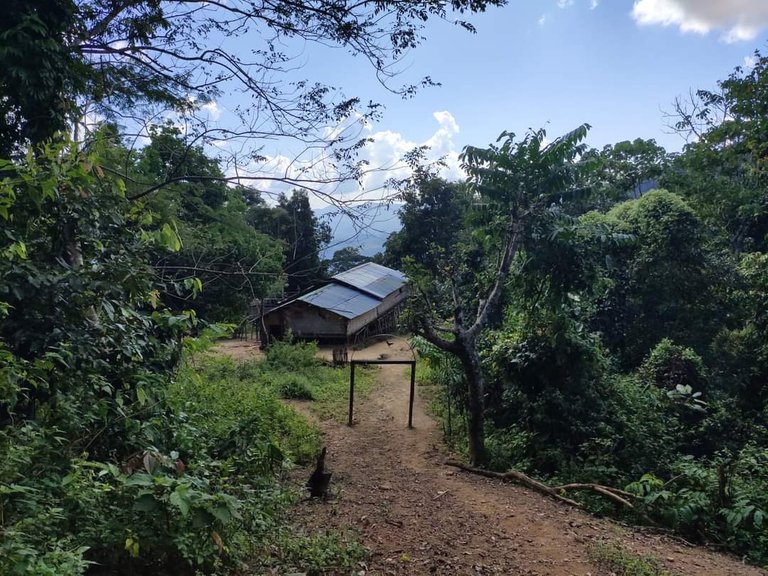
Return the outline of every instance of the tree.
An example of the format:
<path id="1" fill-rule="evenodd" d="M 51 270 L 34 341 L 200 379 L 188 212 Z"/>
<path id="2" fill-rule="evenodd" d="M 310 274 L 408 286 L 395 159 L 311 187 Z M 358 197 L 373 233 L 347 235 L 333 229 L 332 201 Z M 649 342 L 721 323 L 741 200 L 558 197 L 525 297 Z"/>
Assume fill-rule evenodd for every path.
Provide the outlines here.
<path id="1" fill-rule="evenodd" d="M 755 52 L 755 65 L 749 71 L 739 67 L 725 80 L 718 82 L 718 91 L 700 90 L 691 96 L 690 102 L 676 101 L 673 127 L 690 141 L 677 159 L 661 185 L 684 195 L 694 207 L 711 225 L 723 230 L 733 251 L 765 251 L 768 247 L 768 181 L 768 128 L 765 120 L 768 114 L 768 57 Z"/>
<path id="2" fill-rule="evenodd" d="M 406 2 L 370 0 L 343 4 L 332 0 L 201 2 L 197 0 L 10 0 L 0 20 L 0 114 L 0 143 L 4 157 L 28 143 L 39 143 L 59 131 L 78 126 L 85 112 L 97 112 L 143 134 L 158 108 L 183 114 L 189 145 L 204 145 L 214 140 L 229 140 L 231 150 L 245 147 L 245 158 L 232 158 L 241 171 L 230 179 L 278 180 L 328 197 L 328 190 L 320 188 L 359 177 L 366 167 L 356 159 L 356 152 L 368 140 L 360 137 L 359 126 L 381 113 L 378 104 L 343 95 L 340 89 L 307 79 L 296 80 L 290 47 L 303 44 L 336 45 L 369 62 L 378 79 L 393 91 L 408 97 L 420 86 L 434 84 L 428 77 L 411 85 L 392 86 L 396 62 L 410 49 L 421 43 L 424 21 L 502 5 L 505 0 L 418 0 Z M 234 112 L 238 115 L 238 128 L 216 128 L 194 110 L 225 92 L 241 92 L 249 100 Z M 260 149 L 266 140 L 291 142 L 291 149 L 299 148 L 293 170 L 271 175 L 260 169 L 268 159 Z M 259 176 L 245 174 L 242 164 L 251 163 Z M 251 53 L 239 53 L 246 38 Z M 458 21 L 465 29 L 474 30 L 468 22 Z"/>
<path id="3" fill-rule="evenodd" d="M 223 176 L 218 162 L 208 156 L 201 147 L 188 148 L 177 126 L 165 126 L 151 130 L 151 141 L 136 154 L 128 170 L 148 182 L 165 182 L 175 174 L 185 174 L 189 178 L 177 181 L 134 201 L 154 214 L 154 227 L 172 226 L 178 231 L 181 244 L 179 251 L 158 253 L 151 261 L 160 278 L 169 288 L 162 293 L 164 303 L 173 310 L 193 309 L 204 320 L 239 322 L 245 316 L 252 301 L 279 292 L 284 282 L 282 271 L 283 247 L 279 241 L 255 229 L 247 220 L 249 205 L 264 204 L 258 192 L 244 187 L 230 187 L 217 177 Z M 201 289 L 179 293 L 174 287 L 197 284 Z M 195 176 L 213 177 L 196 181 Z"/>
<path id="4" fill-rule="evenodd" d="M 610 281 L 604 293 L 599 297 L 593 327 L 602 333 L 606 344 L 620 359 L 625 368 L 636 368 L 656 344 L 666 337 L 703 354 L 725 315 L 717 296 L 713 254 L 708 247 L 705 227 L 690 206 L 679 196 L 663 190 L 654 190 L 635 200 L 630 200 L 616 206 L 599 220 L 615 232 L 631 236 L 634 242 L 618 245 L 607 251 L 612 263 L 607 275 Z"/>
<path id="5" fill-rule="evenodd" d="M 350 246 L 336 250 L 328 264 L 328 274 L 333 275 L 338 274 L 362 264 L 371 261 L 371 258 L 362 255 L 360 251 L 360 247 Z"/>
<path id="6" fill-rule="evenodd" d="M 462 154 L 463 167 L 466 172 L 473 197 L 473 209 L 482 215 L 487 225 L 474 233 L 485 249 L 481 254 L 472 245 L 466 248 L 456 244 L 441 265 L 444 274 L 438 276 L 418 275 L 411 280 L 416 293 L 414 320 L 418 332 L 435 346 L 456 356 L 461 363 L 466 379 L 469 428 L 469 459 L 475 465 L 485 460 L 484 430 L 485 374 L 478 351 L 478 342 L 484 330 L 500 322 L 505 299 L 505 287 L 526 246 L 535 241 L 533 233 L 536 222 L 550 208 L 575 190 L 581 171 L 578 158 L 586 149 L 581 143 L 590 127 L 584 125 L 546 145 L 544 129 L 530 133 L 517 142 L 514 134 L 504 132 L 500 137 L 501 144 L 484 149 L 467 147 Z M 490 270 L 486 275 L 473 273 L 479 268 L 477 258 L 479 253 Z M 439 305 L 441 300 L 449 302 L 448 309 Z"/>
<path id="7" fill-rule="evenodd" d="M 75 82 L 76 60 L 67 45 L 66 37 L 77 25 L 77 7 L 70 1 L 32 0 L 11 0 L 5 4 L 0 19 L 0 119 L 0 157 L 7 158 L 25 142 L 41 142 L 55 133 L 66 129 L 75 111 L 74 94 L 84 88 Z"/>
<path id="8" fill-rule="evenodd" d="M 430 269 L 435 269 L 439 260 L 446 258 L 442 251 L 449 249 L 454 245 L 463 228 L 462 223 L 469 206 L 471 198 L 464 185 L 445 181 L 438 178 L 427 178 L 417 188 L 406 190 L 403 195 L 404 204 L 399 213 L 402 229 L 391 234 L 385 243 L 387 264 L 398 268 L 402 267 L 405 258 L 410 257 L 413 261 Z"/>
<path id="9" fill-rule="evenodd" d="M 104 178 L 93 157 L 80 155 L 75 149 L 55 146 L 43 148 L 37 158 L 16 166 L 6 161 L 1 167 L 7 175 L 0 187 L 0 214 L 4 227 L 0 273 L 0 354 L 4 355 L 1 427 L 21 418 L 36 420 L 58 427 L 73 439 L 73 447 L 92 438 L 88 448 L 93 456 L 106 458 L 123 429 L 114 425 L 125 417 L 124 407 L 141 401 L 142 405 L 158 383 L 169 377 L 180 357 L 181 337 L 195 320 L 191 313 L 174 316 L 158 306 L 158 283 L 149 263 L 148 253 L 177 245 L 178 239 L 170 229 L 150 230 L 151 218 L 141 211 L 131 210 L 121 182 Z M 57 232 L 64 222 L 78 232 L 76 253 L 72 248 L 72 241 Z"/>
<path id="10" fill-rule="evenodd" d="M 250 224 L 256 229 L 282 241 L 284 248 L 284 272 L 287 276 L 287 290 L 291 293 L 296 293 L 312 286 L 324 278 L 326 274 L 320 254 L 323 249 L 331 240 L 331 231 L 329 225 L 318 220 L 311 208 L 307 191 L 295 190 L 290 197 L 281 193 L 276 207 L 272 208 L 263 204 L 250 208 L 248 216 Z"/>
<path id="11" fill-rule="evenodd" d="M 646 140 L 638 138 L 632 141 L 624 141 L 604 146 L 602 150 L 589 150 L 587 157 L 593 157 L 597 162 L 598 167 L 594 174 L 592 202 L 597 209 L 605 209 L 618 202 L 632 198 L 637 198 L 643 193 L 658 186 L 658 181 L 668 167 L 669 160 L 665 149 L 657 144 L 653 139 Z"/>

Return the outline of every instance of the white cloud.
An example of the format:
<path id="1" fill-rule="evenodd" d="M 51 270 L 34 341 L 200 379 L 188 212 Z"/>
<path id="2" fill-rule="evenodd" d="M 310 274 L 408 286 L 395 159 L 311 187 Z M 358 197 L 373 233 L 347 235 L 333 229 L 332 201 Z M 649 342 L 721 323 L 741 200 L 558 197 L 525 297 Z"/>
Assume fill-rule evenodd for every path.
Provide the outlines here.
<path id="1" fill-rule="evenodd" d="M 542 14 L 538 21 L 537 21 L 539 26 L 544 26 L 548 19 L 548 14 L 544 13 L 546 14 Z"/>
<path id="2" fill-rule="evenodd" d="M 438 125 L 438 130 L 427 139 L 421 142 L 412 140 L 400 133 L 388 130 L 371 133 L 372 142 L 366 146 L 364 155 L 374 169 L 363 177 L 363 191 L 374 194 L 384 186 L 387 180 L 394 178 L 403 178 L 409 176 L 410 170 L 402 161 L 403 155 L 420 146 L 428 146 L 429 150 L 426 155 L 429 162 L 441 159 L 446 164 L 440 171 L 440 175 L 449 180 L 462 179 L 464 175 L 458 159 L 459 153 L 453 139 L 459 132 L 460 128 L 454 116 L 449 111 L 437 111 L 432 114 Z"/>
<path id="3" fill-rule="evenodd" d="M 210 120 L 217 120 L 220 118 L 222 110 L 219 106 L 216 101 L 211 101 L 203 105 L 199 108 L 204 112 L 205 112 Z"/>
<path id="4" fill-rule="evenodd" d="M 557 3 L 558 8 L 564 9 L 573 5 L 575 0 L 558 0 Z"/>
<path id="5" fill-rule="evenodd" d="M 743 64 L 744 68 L 748 70 L 752 70 L 755 66 L 757 63 L 757 59 L 755 55 L 751 55 L 744 57 Z"/>
<path id="6" fill-rule="evenodd" d="M 590 10 L 592 10 L 596 9 L 599 5 L 599 0 L 590 0 Z"/>
<path id="7" fill-rule="evenodd" d="M 692 32 L 700 34 L 706 34 L 713 30 L 722 30 L 722 39 L 729 43 L 754 39 L 763 29 L 768 28 L 768 1 L 764 0 L 635 0 L 632 15 L 636 22 L 641 25 L 677 26 L 683 32 Z"/>
<path id="8" fill-rule="evenodd" d="M 359 186 L 353 182 L 340 183 L 334 180 L 340 174 L 324 154 L 315 155 L 310 152 L 291 159 L 285 152 L 266 155 L 258 160 L 239 163 L 228 170 L 228 175 L 260 190 L 273 197 L 280 192 L 287 192 L 293 187 L 279 179 L 328 180 L 328 185 L 318 185 L 321 195 L 310 196 L 311 204 L 315 207 L 325 205 L 322 194 L 327 194 L 343 200 L 374 201 L 388 198 L 393 192 L 386 187 L 389 180 L 407 178 L 410 174 L 410 169 L 403 161 L 404 155 L 421 146 L 427 146 L 426 162 L 434 162 L 441 160 L 446 165 L 439 170 L 439 175 L 449 180 L 463 179 L 465 175 L 460 167 L 459 154 L 454 139 L 461 129 L 454 117 L 449 111 L 436 111 L 432 115 L 438 126 L 433 134 L 423 141 L 414 140 L 401 133 L 390 130 L 376 130 L 368 123 L 361 128 L 359 124 L 350 126 L 348 122 L 341 123 L 339 127 L 328 127 L 326 137 L 335 137 L 346 130 L 360 129 L 354 137 L 366 137 L 372 140 L 360 150 L 359 159 L 368 162 L 368 168 L 363 175 Z"/>

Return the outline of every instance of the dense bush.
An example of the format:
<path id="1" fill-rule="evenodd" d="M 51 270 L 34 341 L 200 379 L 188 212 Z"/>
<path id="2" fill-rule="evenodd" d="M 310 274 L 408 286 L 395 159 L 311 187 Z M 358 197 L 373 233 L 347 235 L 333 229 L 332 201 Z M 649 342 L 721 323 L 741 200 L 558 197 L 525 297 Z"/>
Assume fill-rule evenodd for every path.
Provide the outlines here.
<path id="1" fill-rule="evenodd" d="M 618 204 L 603 218 L 616 232 L 630 235 L 635 241 L 602 251 L 611 264 L 606 270 L 607 288 L 597 300 L 596 313 L 590 321 L 593 328 L 602 333 L 606 346 L 620 361 L 623 369 L 632 369 L 638 366 L 656 344 L 666 337 L 702 355 L 724 319 L 724 310 L 719 300 L 717 285 L 725 270 L 715 270 L 716 254 L 707 241 L 704 226 L 692 208 L 677 195 L 668 191 L 654 190 L 637 199 Z"/>
<path id="2" fill-rule="evenodd" d="M 0 235 L 0 419 L 0 573 L 9 575 L 142 574 L 181 574 L 231 572 L 247 560 L 252 565 L 271 564 L 262 556 L 281 544 L 291 548 L 287 571 L 317 565 L 337 553 L 343 564 L 358 553 L 341 545 L 320 557 L 310 538 L 305 542 L 288 538 L 281 512 L 294 497 L 277 482 L 286 463 L 309 461 L 319 449 L 318 431 L 280 400 L 274 384 L 290 370 L 314 383 L 336 381 L 336 371 L 317 365 L 313 348 L 282 346 L 265 363 L 238 365 L 229 360 L 188 355 L 189 349 L 201 347 L 189 336 L 202 330 L 194 312 L 171 312 L 162 307 L 161 291 L 185 294 L 185 283 L 159 282 L 148 263 L 151 255 L 179 249 L 179 238 L 171 225 L 153 226 L 153 214 L 126 200 L 123 182 L 106 177 L 92 158 L 72 148 L 51 146 L 17 164 L 0 164 L 0 213 L 4 234 Z"/>
<path id="3" fill-rule="evenodd" d="M 763 309 L 766 281 L 764 254 L 748 254 L 735 258 L 720 257 L 691 207 L 669 192 L 654 192 L 615 208 L 608 215 L 590 214 L 580 219 L 564 241 L 573 245 L 560 256 L 566 259 L 564 273 L 557 256 L 537 263 L 540 253 L 532 253 L 508 288 L 511 301 L 500 328 L 486 332 L 480 348 L 486 376 L 486 466 L 500 470 L 516 468 L 554 483 L 593 482 L 630 489 L 638 495 L 639 511 L 633 518 L 640 523 L 647 517 L 674 528 L 692 540 L 717 542 L 759 563 L 768 561 L 764 526 L 766 469 L 763 465 L 766 440 L 766 326 Z M 462 371 L 455 359 L 417 341 L 430 366 L 428 377 L 442 385 L 441 402 L 453 398 L 453 420 L 461 425 L 465 385 Z M 586 495 L 583 502 L 596 513 L 627 515 L 602 498 Z M 708 285 L 716 261 L 722 263 L 725 277 Z M 451 442 L 461 451 L 467 444 L 453 434 Z M 436 411 L 445 419 L 446 409 Z"/>
<path id="4" fill-rule="evenodd" d="M 691 389 L 699 392 L 707 387 L 706 369 L 701 358 L 691 349 L 676 345 L 670 339 L 665 338 L 654 347 L 641 366 L 640 372 L 645 380 L 653 383 L 660 388 L 671 392 L 678 391 L 679 387 Z"/>
<path id="5" fill-rule="evenodd" d="M 637 481 L 629 484 L 627 489 L 637 494 L 643 510 L 653 518 L 693 538 L 703 537 L 720 543 L 747 557 L 755 563 L 765 563 L 768 558 L 768 534 L 766 527 L 768 508 L 768 476 L 765 471 L 768 464 L 768 449 L 748 444 L 734 458 L 723 453 L 709 460 L 697 460 L 691 457 L 683 458 L 675 463 L 670 480 L 665 481 L 650 473 L 644 475 Z"/>

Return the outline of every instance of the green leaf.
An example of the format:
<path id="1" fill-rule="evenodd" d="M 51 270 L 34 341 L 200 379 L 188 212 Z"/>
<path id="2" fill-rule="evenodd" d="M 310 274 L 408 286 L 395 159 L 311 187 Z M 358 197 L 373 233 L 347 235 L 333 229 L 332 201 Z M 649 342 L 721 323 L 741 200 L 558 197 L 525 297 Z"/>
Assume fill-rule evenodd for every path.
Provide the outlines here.
<path id="1" fill-rule="evenodd" d="M 210 511 L 213 516 L 224 524 L 228 524 L 232 520 L 233 516 L 232 513 L 227 505 L 222 504 L 211 508 Z"/>
<path id="2" fill-rule="evenodd" d="M 145 493 L 140 496 L 134 501 L 133 510 L 141 512 L 152 512 L 158 509 L 159 503 L 151 493 Z"/>
<path id="3" fill-rule="evenodd" d="M 160 237 L 162 245 L 173 252 L 178 252 L 181 248 L 181 241 L 176 230 L 166 223 L 162 226 Z"/>
<path id="4" fill-rule="evenodd" d="M 169 499 L 170 503 L 179 509 L 183 516 L 187 516 L 189 514 L 190 504 L 188 497 L 180 491 L 179 487 L 170 495 Z"/>
<path id="5" fill-rule="evenodd" d="M 153 477 L 148 474 L 142 472 L 138 472 L 133 474 L 126 479 L 124 483 L 127 486 L 135 486 L 150 487 L 154 485 Z"/>

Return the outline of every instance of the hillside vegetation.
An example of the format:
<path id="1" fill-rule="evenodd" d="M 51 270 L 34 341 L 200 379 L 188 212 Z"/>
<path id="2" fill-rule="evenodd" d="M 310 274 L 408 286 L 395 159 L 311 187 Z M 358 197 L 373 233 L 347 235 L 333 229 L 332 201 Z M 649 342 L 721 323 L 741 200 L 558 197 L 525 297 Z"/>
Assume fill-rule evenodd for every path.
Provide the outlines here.
<path id="1" fill-rule="evenodd" d="M 417 347 L 430 363 L 426 378 L 442 385 L 438 411 L 453 417 L 450 441 L 464 451 L 472 464 L 498 470 L 517 469 L 556 485 L 575 483 L 597 484 L 629 492 L 631 508 L 596 494 L 580 497 L 592 511 L 670 528 L 690 540 L 717 544 L 761 565 L 768 565 L 768 299 L 768 178 L 763 121 L 767 103 L 768 59 L 762 56 L 749 72 L 738 70 L 714 92 L 700 91 L 699 117 L 681 116 L 677 129 L 700 135 L 679 154 L 668 154 L 652 141 L 634 140 L 594 151 L 583 145 L 587 125 L 548 143 L 542 130 L 521 137 L 504 133 L 498 144 L 483 149 L 467 148 L 463 157 L 468 183 L 448 183 L 423 173 L 413 180 L 402 215 L 404 229 L 390 238 L 385 259 L 407 270 L 415 289 L 409 319 Z"/>
<path id="2" fill-rule="evenodd" d="M 0 22 L 0 573 L 11 575 L 146 574 L 234 574 L 247 569 L 322 572 L 354 567 L 364 551 L 343 533 L 308 535 L 287 524 L 282 513 L 295 498 L 280 481 L 291 465 L 309 463 L 320 447 L 319 432 L 284 401 L 311 398 L 322 417 L 343 409 L 344 374 L 316 363 L 314 346 L 274 343 L 264 362 L 239 364 L 202 355 L 206 345 L 254 312 L 262 301 L 306 288 L 366 257 L 351 245 L 330 263 L 320 259 L 332 233 L 309 206 L 312 193 L 352 215 L 351 202 L 333 194 L 367 179 L 366 130 L 380 115 L 380 104 L 310 80 L 299 80 L 280 44 L 336 46 L 354 52 L 387 85 L 407 51 L 421 43 L 424 23 L 504 5 L 504 0 L 381 0 L 371 3 L 245 1 L 207 2 L 139 0 L 11 0 Z M 555 138 L 538 129 L 519 136 L 506 131 L 489 147 L 466 146 L 461 158 L 465 182 L 443 182 L 420 148 L 407 155 L 409 177 L 394 181 L 403 229 L 390 235 L 377 261 L 408 272 L 411 296 L 403 320 L 439 389 L 438 402 L 453 419 L 449 439 L 475 467 L 520 470 L 552 484 L 595 483 L 623 490 L 632 507 L 591 494 L 578 496 L 594 512 L 667 529 L 765 566 L 768 556 L 768 58 L 757 53 L 749 70 L 738 69 L 711 91 L 699 91 L 691 111 L 679 106 L 676 127 L 690 142 L 681 153 L 669 154 L 652 140 L 635 139 L 592 150 L 587 123 Z M 201 116 L 224 92 L 238 92 L 247 102 L 232 112 L 241 126 L 226 129 Z M 297 151 L 280 175 L 266 170 L 280 149 Z M 434 82 L 428 78 L 391 90 L 406 97 Z M 247 57 L 227 50 L 246 39 L 261 42 Z"/>

